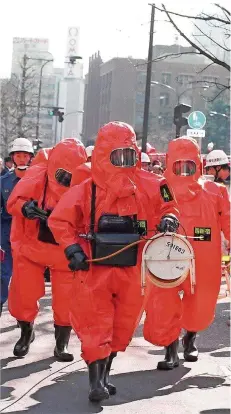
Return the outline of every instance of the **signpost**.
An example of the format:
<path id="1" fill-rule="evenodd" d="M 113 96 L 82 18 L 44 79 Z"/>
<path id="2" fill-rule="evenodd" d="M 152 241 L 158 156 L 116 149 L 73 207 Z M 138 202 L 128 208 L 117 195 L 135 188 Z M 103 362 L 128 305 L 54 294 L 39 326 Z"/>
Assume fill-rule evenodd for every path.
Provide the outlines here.
<path id="1" fill-rule="evenodd" d="M 205 136 L 205 130 L 203 129 L 187 129 L 187 136 L 197 138 L 204 138 Z"/>
<path id="2" fill-rule="evenodd" d="M 205 126 L 206 122 L 206 116 L 200 111 L 195 111 L 191 113 L 188 118 L 188 124 L 190 128 L 195 129 L 201 129 Z"/>
<path id="3" fill-rule="evenodd" d="M 188 124 L 191 129 L 188 129 L 187 132 L 187 136 L 197 138 L 199 138 L 199 144 L 201 150 L 201 138 L 204 138 L 205 136 L 205 130 L 201 128 L 203 128 L 205 126 L 206 122 L 206 117 L 203 112 L 199 111 L 195 111 L 191 113 L 188 118 Z"/>

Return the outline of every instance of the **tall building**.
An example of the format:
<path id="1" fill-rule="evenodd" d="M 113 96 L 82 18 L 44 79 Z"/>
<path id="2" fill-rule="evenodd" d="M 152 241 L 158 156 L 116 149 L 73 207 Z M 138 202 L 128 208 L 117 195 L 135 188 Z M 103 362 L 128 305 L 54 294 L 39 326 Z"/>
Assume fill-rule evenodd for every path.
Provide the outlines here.
<path id="1" fill-rule="evenodd" d="M 99 114 L 100 108 L 99 101 L 100 103 L 101 84 L 100 67 L 103 62 L 99 51 L 90 57 L 89 62 L 89 70 L 87 75 L 85 78 L 84 103 L 83 131 L 83 141 L 87 146 L 87 142 L 93 138 L 97 132 L 99 124 Z"/>
<path id="2" fill-rule="evenodd" d="M 209 82 L 219 81 L 226 82 L 226 71 L 221 67 L 214 65 L 204 70 L 206 65 L 203 58 L 190 54 L 183 55 L 179 58 L 169 58 L 153 63 L 152 72 L 152 79 L 153 83 L 151 88 L 149 122 L 149 142 L 154 144 L 160 150 L 166 149 L 168 141 L 174 136 L 175 128 L 173 124 L 173 114 L 174 106 L 180 101 L 191 105 L 193 110 L 206 110 L 206 98 L 213 96 L 215 88 Z M 146 77 L 146 61 L 129 58 L 114 58 L 104 63 L 101 63 L 94 79 L 94 88 L 91 84 L 91 90 L 100 86 L 100 97 L 94 106 L 89 102 L 90 92 L 85 97 L 85 103 L 84 110 L 87 121 L 87 127 L 91 132 L 92 136 L 96 135 L 99 127 L 105 123 L 114 120 L 120 120 L 130 123 L 138 133 L 142 133 Z M 171 53 L 177 53 L 191 50 L 177 45 L 170 46 L 156 45 L 153 49 L 153 57 L 162 56 Z M 89 88 L 89 73 L 88 75 L 88 90 Z M 88 110 L 91 104 L 91 111 Z"/>
<path id="3" fill-rule="evenodd" d="M 23 38 L 15 37 L 13 40 L 13 47 L 11 77 L 10 83 L 14 86 L 15 92 L 15 102 L 17 102 L 17 123 L 21 124 L 16 129 L 15 134 L 12 139 L 21 134 L 33 140 L 37 138 L 41 140 L 43 146 L 50 146 L 53 142 L 53 122 L 48 113 L 48 109 L 52 107 L 54 102 L 55 84 L 55 80 L 53 76 L 53 57 L 49 51 L 49 43 L 48 39 L 40 38 Z M 40 109 L 38 112 L 38 103 L 40 103 Z"/>

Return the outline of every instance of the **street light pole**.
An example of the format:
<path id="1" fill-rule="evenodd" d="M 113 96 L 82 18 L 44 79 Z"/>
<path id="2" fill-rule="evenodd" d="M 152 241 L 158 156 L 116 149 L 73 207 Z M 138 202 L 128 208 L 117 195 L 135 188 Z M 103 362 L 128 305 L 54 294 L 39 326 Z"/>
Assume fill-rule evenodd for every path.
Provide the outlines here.
<path id="1" fill-rule="evenodd" d="M 47 63 L 54 61 L 52 60 L 54 59 L 50 60 L 41 59 L 41 60 L 45 60 L 44 64 L 41 66 L 40 71 L 39 87 L 38 96 L 37 114 L 36 127 L 36 140 L 40 139 L 39 138 L 39 130 L 40 112 L 41 99 L 42 81 L 42 77 L 43 69 Z"/>
<path id="2" fill-rule="evenodd" d="M 146 80 L 145 99 L 144 106 L 143 127 L 142 148 L 142 152 L 146 153 L 146 149 L 148 132 L 149 111 L 150 101 L 151 81 L 152 73 L 152 65 L 153 43 L 154 26 L 155 16 L 155 4 L 151 4 L 151 20 L 150 27 L 149 48 L 148 54 L 147 71 Z"/>

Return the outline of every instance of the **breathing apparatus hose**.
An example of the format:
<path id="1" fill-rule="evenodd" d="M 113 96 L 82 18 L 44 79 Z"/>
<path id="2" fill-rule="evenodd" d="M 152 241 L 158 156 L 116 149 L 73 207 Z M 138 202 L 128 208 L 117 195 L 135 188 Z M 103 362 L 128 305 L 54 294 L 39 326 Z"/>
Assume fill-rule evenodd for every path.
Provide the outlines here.
<path id="1" fill-rule="evenodd" d="M 140 240 L 139 240 L 129 244 L 121 249 L 111 254 L 104 257 L 93 259 L 87 259 L 86 262 L 91 263 L 103 261 L 107 259 L 109 259 L 115 256 L 116 256 L 129 248 L 139 244 L 143 242 L 145 242 L 146 241 L 142 239 Z"/>

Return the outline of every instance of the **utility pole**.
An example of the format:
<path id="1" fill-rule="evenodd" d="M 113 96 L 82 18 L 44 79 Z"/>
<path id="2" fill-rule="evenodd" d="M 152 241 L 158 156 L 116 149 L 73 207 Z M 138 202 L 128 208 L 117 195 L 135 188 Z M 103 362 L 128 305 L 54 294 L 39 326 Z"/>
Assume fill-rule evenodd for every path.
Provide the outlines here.
<path id="1" fill-rule="evenodd" d="M 155 15 L 155 4 L 150 4 L 151 6 L 151 18 L 150 27 L 149 46 L 148 55 L 147 72 L 146 81 L 145 98 L 144 107 L 143 126 L 142 147 L 142 152 L 146 152 L 146 150 L 148 131 L 149 112 L 150 100 L 151 83 L 152 71 L 152 66 L 153 44 L 154 25 Z"/>
<path id="2" fill-rule="evenodd" d="M 50 62 L 53 62 L 53 59 L 33 59 L 36 60 L 40 60 L 45 61 L 41 66 L 40 70 L 39 85 L 38 96 L 37 111 L 36 128 L 36 138 L 38 141 L 39 137 L 39 126 L 40 116 L 41 98 L 42 82 L 43 70 L 44 66 Z"/>
<path id="3" fill-rule="evenodd" d="M 17 136 L 19 137 L 23 137 L 22 126 L 23 119 L 25 115 L 25 93 L 26 95 L 25 86 L 27 70 L 27 64 L 28 58 L 25 53 L 23 57 L 22 68 L 22 76 L 20 94 L 19 113 L 17 117 Z"/>

